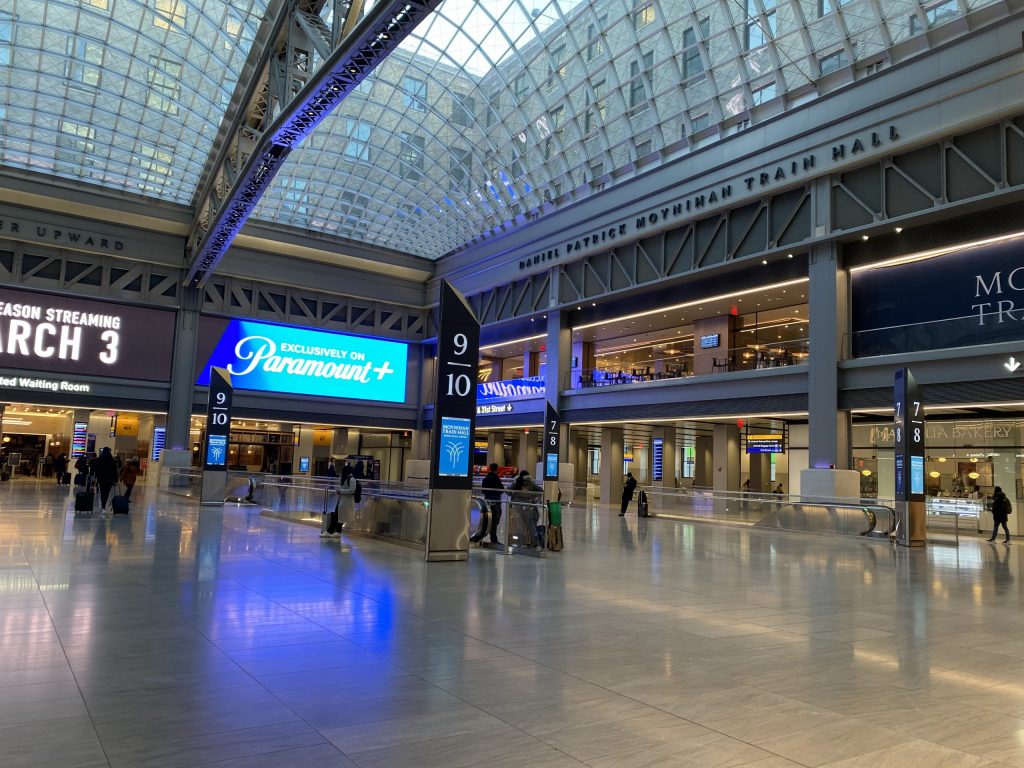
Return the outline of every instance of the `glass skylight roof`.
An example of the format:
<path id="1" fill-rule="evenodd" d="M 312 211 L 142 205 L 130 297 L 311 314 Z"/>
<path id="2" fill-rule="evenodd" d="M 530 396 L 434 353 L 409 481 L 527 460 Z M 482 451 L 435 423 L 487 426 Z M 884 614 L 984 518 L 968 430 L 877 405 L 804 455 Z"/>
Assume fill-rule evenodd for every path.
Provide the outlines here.
<path id="1" fill-rule="evenodd" d="M 189 203 L 268 0 L 40 0 L 6 0 L 0 9 L 0 163 L 76 179 L 185 204 Z"/>
<path id="2" fill-rule="evenodd" d="M 891 47 L 940 27 L 996 0 L 447 0 L 291 155 L 253 217 L 436 259 L 514 221 L 579 200 L 886 66 Z M 0 146 L 3 164 L 83 180 L 188 205 L 269 0 L 8 0 L 0 9 Z"/>
<path id="3" fill-rule="evenodd" d="M 698 146 L 717 140 L 882 66 L 888 48 L 961 16 L 994 0 L 592 0 L 446 0 L 290 158 L 254 217 L 335 234 L 436 259 L 518 217 L 590 195 Z"/>

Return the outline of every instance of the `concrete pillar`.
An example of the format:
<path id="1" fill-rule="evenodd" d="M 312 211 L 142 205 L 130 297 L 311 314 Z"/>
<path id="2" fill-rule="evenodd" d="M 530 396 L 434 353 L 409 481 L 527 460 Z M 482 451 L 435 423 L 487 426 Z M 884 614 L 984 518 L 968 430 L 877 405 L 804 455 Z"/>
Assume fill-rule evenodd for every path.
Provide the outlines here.
<path id="1" fill-rule="evenodd" d="M 488 448 L 487 449 L 487 464 L 496 463 L 500 465 L 504 465 L 504 432 L 496 431 L 489 431 L 487 435 Z"/>
<path id="2" fill-rule="evenodd" d="M 430 430 L 422 429 L 416 429 L 411 432 L 410 453 L 409 458 L 415 460 L 429 460 L 430 434 Z"/>
<path id="3" fill-rule="evenodd" d="M 713 455 L 714 473 L 712 485 L 713 489 L 721 492 L 738 491 L 740 486 L 740 447 L 739 430 L 737 426 L 728 424 L 715 424 L 713 428 Z"/>
<path id="4" fill-rule="evenodd" d="M 331 455 L 338 458 L 342 457 L 347 453 L 348 429 L 344 427 L 333 429 L 332 441 L 330 449 Z"/>
<path id="5" fill-rule="evenodd" d="M 345 454 L 350 455 L 358 455 L 360 451 L 360 430 L 349 428 L 347 431 L 347 439 L 346 443 Z"/>
<path id="6" fill-rule="evenodd" d="M 711 488 L 713 484 L 713 439 L 709 436 L 695 436 L 694 471 L 693 483 L 694 487 Z"/>
<path id="7" fill-rule="evenodd" d="M 604 426 L 601 431 L 600 492 L 600 502 L 607 504 L 616 504 L 620 502 L 624 484 L 623 461 L 623 431 L 621 427 L 612 427 Z"/>
<path id="8" fill-rule="evenodd" d="M 810 255 L 808 296 L 809 300 L 809 317 L 808 328 L 809 342 L 808 375 L 809 467 L 814 468 L 828 468 L 831 464 L 840 469 L 850 469 L 850 439 L 851 421 L 849 411 L 839 411 L 839 380 L 838 365 L 849 325 L 849 288 L 848 273 L 840 267 L 834 243 L 824 243 L 812 247 Z M 816 190 L 816 195 L 826 195 L 823 191 Z"/>
<path id="9" fill-rule="evenodd" d="M 177 451 L 185 450 L 191 453 L 190 424 L 192 409 L 199 324 L 201 293 L 200 289 L 185 286 L 180 288 L 181 305 L 176 315 L 176 326 L 165 441 L 166 450 Z"/>
<path id="10" fill-rule="evenodd" d="M 585 433 L 581 433 L 576 431 L 570 431 L 570 452 L 568 455 L 569 460 L 574 464 L 575 472 L 575 482 L 581 484 L 586 483 L 588 479 L 589 469 L 589 440 Z"/>
<path id="11" fill-rule="evenodd" d="M 539 369 L 539 359 L 540 353 L 530 349 L 524 350 L 523 361 L 523 377 L 537 376 Z"/>
<path id="12" fill-rule="evenodd" d="M 578 388 L 581 382 L 581 378 L 584 372 L 592 372 L 596 365 L 593 342 L 583 341 L 575 341 L 571 343 L 570 382 L 563 388 Z"/>
<path id="13" fill-rule="evenodd" d="M 766 493 L 772 490 L 770 486 L 771 480 L 771 457 L 766 454 L 749 454 L 749 470 L 750 490 L 754 493 Z"/>
<path id="14" fill-rule="evenodd" d="M 719 316 L 699 319 L 694 322 L 694 375 L 711 374 L 715 358 L 731 358 L 735 345 L 735 316 L 731 315 Z M 718 347 L 701 348 L 701 337 L 718 336 Z"/>
<path id="15" fill-rule="evenodd" d="M 538 432 L 535 430 L 522 433 L 519 435 L 518 446 L 518 457 L 517 466 L 520 471 L 524 469 L 528 471 L 532 477 L 535 473 L 538 454 Z"/>

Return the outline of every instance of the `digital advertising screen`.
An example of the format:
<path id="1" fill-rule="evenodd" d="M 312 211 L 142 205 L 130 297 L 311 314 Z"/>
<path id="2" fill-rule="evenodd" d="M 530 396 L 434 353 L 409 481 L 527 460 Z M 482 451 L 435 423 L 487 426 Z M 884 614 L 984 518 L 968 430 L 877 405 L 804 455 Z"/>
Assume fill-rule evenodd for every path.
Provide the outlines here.
<path id="1" fill-rule="evenodd" d="M 464 418 L 442 417 L 440 429 L 440 441 L 438 459 L 438 475 L 444 477 L 464 477 L 469 475 L 470 469 L 471 445 L 471 420 Z"/>
<path id="2" fill-rule="evenodd" d="M 910 456 L 910 494 L 923 494 L 925 491 L 925 461 L 923 456 Z"/>
<path id="3" fill-rule="evenodd" d="M 87 451 L 88 427 L 88 422 L 75 422 L 73 426 L 72 447 L 72 457 L 76 458 L 85 455 Z"/>
<path id="4" fill-rule="evenodd" d="M 51 373 L 104 376 L 167 382 L 170 377 L 176 316 L 173 311 L 147 308 L 4 288 L 0 288 L 0 367 Z"/>
<path id="5" fill-rule="evenodd" d="M 299 473 L 308 473 L 310 468 L 310 457 L 300 457 L 299 464 Z"/>
<path id="6" fill-rule="evenodd" d="M 162 452 L 165 446 L 166 432 L 166 428 L 161 426 L 162 427 L 155 427 L 154 429 L 151 455 L 154 462 L 159 462 L 161 457 Z"/>
<path id="7" fill-rule="evenodd" d="M 226 368 L 235 389 L 242 390 L 402 403 L 406 395 L 408 345 L 404 343 L 354 335 L 246 320 L 204 317 L 201 322 L 201 336 L 207 340 L 200 352 L 196 384 L 202 386 L 209 385 L 211 367 Z"/>
<path id="8" fill-rule="evenodd" d="M 559 463 L 557 453 L 547 453 L 546 456 L 545 473 L 545 477 L 558 477 Z"/>
<path id="9" fill-rule="evenodd" d="M 206 466 L 225 466 L 228 450 L 228 436 L 211 434 L 207 439 L 207 447 Z"/>

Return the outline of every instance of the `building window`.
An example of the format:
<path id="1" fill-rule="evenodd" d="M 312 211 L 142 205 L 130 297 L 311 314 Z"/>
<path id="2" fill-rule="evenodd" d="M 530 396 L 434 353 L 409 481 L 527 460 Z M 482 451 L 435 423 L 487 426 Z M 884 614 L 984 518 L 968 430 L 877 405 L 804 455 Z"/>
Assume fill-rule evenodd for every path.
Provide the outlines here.
<path id="1" fill-rule="evenodd" d="M 776 83 L 772 82 L 758 88 L 752 89 L 752 106 L 758 106 L 776 97 Z"/>
<path id="2" fill-rule="evenodd" d="M 588 42 L 586 52 L 586 58 L 588 62 L 604 53 L 604 43 L 601 34 L 607 22 L 607 15 L 603 15 L 599 17 L 599 24 L 588 24 L 587 37 Z"/>
<path id="3" fill-rule="evenodd" d="M 589 133 L 596 128 L 598 122 L 603 122 L 606 112 L 606 104 L 604 100 L 606 82 L 605 80 L 596 81 L 592 84 L 593 98 L 588 92 L 587 97 L 587 109 L 585 113 L 584 126 L 584 132 Z"/>
<path id="4" fill-rule="evenodd" d="M 245 28 L 244 19 L 241 13 L 230 7 L 224 21 L 224 31 L 223 48 L 227 51 L 232 51 L 239 43 L 242 38 Z"/>
<path id="5" fill-rule="evenodd" d="M 309 197 L 306 192 L 307 180 L 302 178 L 286 177 L 281 182 L 283 197 L 281 211 L 296 214 L 300 216 L 309 216 Z"/>
<path id="6" fill-rule="evenodd" d="M 368 123 L 354 119 L 346 119 L 346 134 L 347 138 L 343 152 L 344 156 L 349 159 L 365 162 L 371 162 L 371 148 L 370 141 L 372 133 L 372 126 Z"/>
<path id="7" fill-rule="evenodd" d="M 4 12 L 0 12 L 0 65 L 10 66 L 12 62 L 12 57 L 14 33 L 14 19 L 12 14 Z"/>
<path id="8" fill-rule="evenodd" d="M 551 51 L 549 65 L 548 79 L 546 84 L 548 89 L 552 89 L 556 86 L 557 79 L 565 77 L 567 69 L 563 61 L 566 51 L 566 47 L 564 44 Z"/>
<path id="9" fill-rule="evenodd" d="M 776 0 L 763 0 L 762 7 L 764 11 L 762 15 L 753 0 L 746 0 L 746 17 L 748 21 L 746 25 L 745 36 L 745 46 L 748 51 L 765 45 L 775 37 L 777 29 L 777 21 L 775 9 Z"/>
<path id="10" fill-rule="evenodd" d="M 426 103 L 427 95 L 427 82 L 410 76 L 403 77 L 403 106 L 417 112 L 427 112 L 427 107 Z"/>
<path id="11" fill-rule="evenodd" d="M 451 151 L 449 170 L 452 180 L 452 189 L 464 193 L 470 193 L 472 189 L 472 151 L 464 148 L 453 147 Z"/>
<path id="12" fill-rule="evenodd" d="M 149 90 L 146 103 L 148 107 L 156 109 L 169 115 L 177 115 L 179 110 L 178 101 L 180 94 L 180 84 L 183 64 L 157 56 L 151 56 L 148 76 Z"/>
<path id="13" fill-rule="evenodd" d="M 818 15 L 823 16 L 834 10 L 838 11 L 842 7 L 852 2 L 854 0 L 818 0 Z"/>
<path id="14" fill-rule="evenodd" d="M 643 55 L 642 61 L 635 61 L 630 63 L 629 109 L 642 110 L 648 106 L 646 90 L 646 79 L 651 77 L 653 66 L 653 51 Z"/>
<path id="15" fill-rule="evenodd" d="M 367 97 L 371 94 L 373 87 L 373 82 L 369 76 L 366 76 L 355 88 L 353 92 Z"/>
<path id="16" fill-rule="evenodd" d="M 636 143 L 636 154 L 638 158 L 648 155 L 653 151 L 653 142 L 650 138 Z"/>
<path id="17" fill-rule="evenodd" d="M 633 17 L 634 27 L 638 30 L 652 23 L 655 19 L 655 12 L 652 0 L 634 0 L 633 5 Z"/>
<path id="18" fill-rule="evenodd" d="M 684 30 L 682 42 L 681 63 L 682 75 L 684 82 L 697 78 L 704 79 L 704 67 L 699 42 L 708 38 L 710 29 L 710 21 L 707 17 L 700 20 L 696 27 L 690 27 Z"/>
<path id="19" fill-rule="evenodd" d="M 68 47 L 68 60 L 66 64 L 66 75 L 68 79 L 89 86 L 98 86 L 100 77 L 104 48 L 100 43 L 79 37 L 69 38 Z"/>
<path id="20" fill-rule="evenodd" d="M 94 164 L 95 144 L 95 128 L 88 125 L 67 120 L 61 120 L 57 140 L 55 168 L 58 172 L 77 175 L 82 173 L 84 168 Z"/>
<path id="21" fill-rule="evenodd" d="M 85 0 L 84 4 L 90 7 L 105 11 L 109 10 L 109 0 Z"/>
<path id="22" fill-rule="evenodd" d="M 935 2 L 925 5 L 924 10 L 925 21 L 928 29 L 949 21 L 961 15 L 957 0 L 943 0 L 939 2 Z M 910 34 L 914 35 L 922 32 L 919 16 L 915 15 L 910 16 Z"/>
<path id="23" fill-rule="evenodd" d="M 453 124 L 464 127 L 468 127 L 473 121 L 475 110 L 475 101 L 474 97 L 456 92 L 453 95 L 452 112 L 451 117 Z"/>
<path id="24" fill-rule="evenodd" d="M 186 0 L 155 0 L 153 25 L 158 28 L 169 30 L 173 28 L 184 28 L 186 22 L 187 4 Z"/>
<path id="25" fill-rule="evenodd" d="M 528 89 L 528 81 L 525 73 L 524 73 L 517 76 L 513 82 L 512 90 L 517 101 L 521 102 Z"/>
<path id="26" fill-rule="evenodd" d="M 712 123 L 710 111 L 704 111 L 690 114 L 690 132 L 691 134 L 700 132 L 710 127 Z"/>
<path id="27" fill-rule="evenodd" d="M 422 177 L 424 168 L 425 136 L 402 131 L 401 135 L 402 145 L 400 152 L 400 174 L 402 178 L 412 181 L 417 181 Z"/>
<path id="28" fill-rule="evenodd" d="M 845 49 L 841 49 L 830 54 L 819 57 L 819 69 L 822 76 L 832 73 L 849 66 L 849 60 Z"/>
<path id="29" fill-rule="evenodd" d="M 173 149 L 168 147 L 139 142 L 133 159 L 139 168 L 138 175 L 141 189 L 148 192 L 160 193 L 168 180 L 172 176 L 173 160 Z"/>

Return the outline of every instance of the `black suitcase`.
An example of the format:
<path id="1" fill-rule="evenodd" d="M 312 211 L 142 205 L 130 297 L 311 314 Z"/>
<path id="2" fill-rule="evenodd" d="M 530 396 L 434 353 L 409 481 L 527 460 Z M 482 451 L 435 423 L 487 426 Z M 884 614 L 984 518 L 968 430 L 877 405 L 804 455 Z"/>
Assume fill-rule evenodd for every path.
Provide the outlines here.
<path id="1" fill-rule="evenodd" d="M 70 472 L 64 472 L 60 478 L 60 485 L 70 485 L 72 477 Z"/>
<path id="2" fill-rule="evenodd" d="M 649 516 L 649 507 L 647 494 L 641 490 L 638 496 L 638 517 L 645 518 Z"/>
<path id="3" fill-rule="evenodd" d="M 87 475 L 82 473 L 75 474 L 74 483 L 77 486 L 85 486 L 87 483 Z"/>
<path id="4" fill-rule="evenodd" d="M 112 513 L 115 515 L 122 514 L 127 515 L 129 512 L 129 498 L 123 495 L 116 495 L 111 498 L 111 503 Z"/>
<path id="5" fill-rule="evenodd" d="M 95 494 L 92 490 L 87 490 L 76 493 L 75 498 L 75 513 L 87 513 L 91 514 L 95 505 Z"/>

